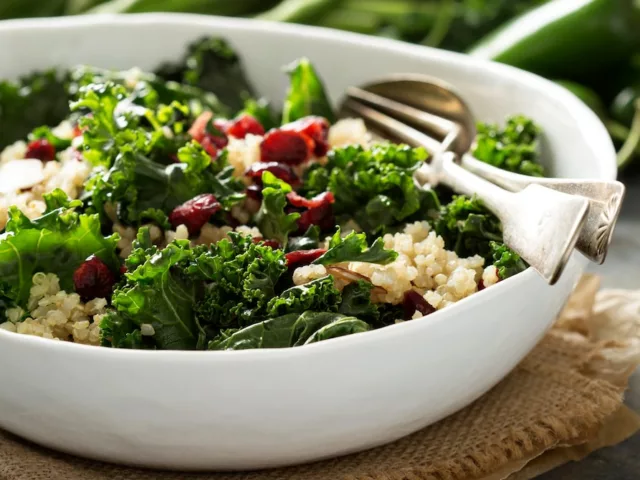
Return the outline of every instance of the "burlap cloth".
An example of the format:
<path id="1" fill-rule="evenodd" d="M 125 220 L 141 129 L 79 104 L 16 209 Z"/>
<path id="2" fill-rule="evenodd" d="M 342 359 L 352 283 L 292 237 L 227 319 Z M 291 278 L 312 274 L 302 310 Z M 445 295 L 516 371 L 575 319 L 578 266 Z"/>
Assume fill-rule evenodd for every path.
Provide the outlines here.
<path id="1" fill-rule="evenodd" d="M 620 291 L 598 291 L 599 283 L 597 277 L 587 276 L 581 282 L 555 326 L 529 356 L 501 383 L 469 407 L 446 419 L 398 442 L 362 453 L 302 466 L 268 471 L 241 473 L 184 474 L 128 468 L 80 459 L 41 448 L 23 441 L 9 434 L 0 432 L 0 480 L 90 480 L 109 479 L 140 480 L 186 479 L 213 480 L 396 480 L 529 479 L 564 462 L 581 458 L 595 449 L 622 441 L 640 428 L 639 417 L 621 404 L 629 376 L 640 361 L 640 292 Z"/>

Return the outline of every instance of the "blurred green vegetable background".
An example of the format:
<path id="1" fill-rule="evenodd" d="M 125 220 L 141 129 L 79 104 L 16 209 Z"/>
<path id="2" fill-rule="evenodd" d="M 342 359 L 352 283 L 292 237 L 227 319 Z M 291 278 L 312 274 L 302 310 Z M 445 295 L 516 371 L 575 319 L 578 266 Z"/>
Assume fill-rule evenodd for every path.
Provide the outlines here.
<path id="1" fill-rule="evenodd" d="M 461 52 L 506 63 L 546 76 L 572 91 L 596 112 L 607 127 L 618 149 L 618 163 L 622 169 L 640 158 L 640 1 L 636 0 L 281 0 L 0 0 L 0 19 L 70 15 L 89 13 L 183 12 L 245 17 L 322 26 L 387 37 Z"/>

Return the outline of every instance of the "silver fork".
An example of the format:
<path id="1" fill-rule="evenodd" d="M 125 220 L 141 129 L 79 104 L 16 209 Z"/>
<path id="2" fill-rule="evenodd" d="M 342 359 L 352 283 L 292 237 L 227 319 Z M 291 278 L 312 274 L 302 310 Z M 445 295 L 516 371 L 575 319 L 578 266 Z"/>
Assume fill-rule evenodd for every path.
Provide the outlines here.
<path id="1" fill-rule="evenodd" d="M 589 210 L 584 228 L 580 232 L 576 246 L 582 253 L 595 263 L 602 264 L 606 257 L 616 221 L 621 209 L 625 188 L 621 182 L 596 180 L 545 178 L 525 176 L 500 169 L 474 158 L 469 152 L 475 139 L 475 120 L 470 109 L 452 86 L 441 80 L 420 74 L 395 74 L 363 87 L 350 87 L 347 91 L 347 97 L 387 113 L 438 138 L 441 142 L 431 141 L 423 146 L 432 154 L 442 151 L 451 150 L 459 156 L 462 167 L 506 189 L 517 192 L 534 183 L 562 192 L 585 197 L 589 202 Z"/>
<path id="2" fill-rule="evenodd" d="M 550 284 L 554 284 L 562 273 L 586 220 L 589 204 L 585 198 L 560 192 L 538 185 L 530 185 L 516 193 L 507 191 L 461 167 L 457 162 L 456 155 L 443 149 L 440 142 L 398 120 L 356 99 L 348 98 L 343 102 L 343 110 L 348 110 L 360 117 L 371 127 L 385 136 L 415 146 L 422 146 L 434 154 L 431 163 L 420 168 L 413 178 L 421 185 L 441 182 L 460 193 L 479 198 L 489 210 L 493 212 L 502 223 L 504 242 L 516 252 Z"/>

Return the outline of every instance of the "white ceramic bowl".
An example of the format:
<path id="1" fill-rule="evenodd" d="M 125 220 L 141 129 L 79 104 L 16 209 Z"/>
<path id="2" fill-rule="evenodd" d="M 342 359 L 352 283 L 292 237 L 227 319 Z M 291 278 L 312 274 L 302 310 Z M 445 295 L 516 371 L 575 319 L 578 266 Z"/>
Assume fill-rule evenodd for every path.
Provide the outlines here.
<path id="1" fill-rule="evenodd" d="M 64 451 L 101 460 L 172 469 L 243 469 L 286 465 L 349 453 L 389 442 L 416 431 L 464 407 L 496 384 L 533 348 L 559 312 L 587 262 L 575 253 L 558 285 L 550 287 L 531 269 L 428 317 L 379 330 L 292 349 L 219 352 L 139 351 L 114 350 L 46 340 L 0 331 L 0 427 L 41 444 Z M 287 82 L 279 67 L 302 55 L 310 57 L 325 79 L 332 97 L 337 100 L 345 88 L 391 72 L 419 72 L 438 76 L 456 85 L 480 119 L 499 121 L 512 112 L 530 115 L 545 128 L 545 159 L 556 175 L 615 179 L 614 149 L 605 130 L 591 111 L 566 91 L 538 77 L 511 68 L 454 54 L 392 41 L 313 28 L 202 16 L 155 15 L 112 16 L 4 22 L 0 26 L 0 77 L 12 77 L 45 67 L 88 63 L 106 67 L 155 67 L 162 61 L 178 58 L 188 42 L 204 34 L 224 35 L 239 49 L 249 74 L 260 92 L 279 102 Z"/>

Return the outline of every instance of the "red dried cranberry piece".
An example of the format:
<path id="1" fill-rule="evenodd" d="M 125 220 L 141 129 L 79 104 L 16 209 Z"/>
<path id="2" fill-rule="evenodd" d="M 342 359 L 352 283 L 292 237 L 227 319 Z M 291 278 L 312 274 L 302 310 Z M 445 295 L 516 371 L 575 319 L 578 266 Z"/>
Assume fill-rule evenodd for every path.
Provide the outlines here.
<path id="1" fill-rule="evenodd" d="M 314 155 L 320 157 L 325 156 L 329 148 L 328 141 L 328 134 L 330 125 L 327 119 L 317 116 L 308 116 L 288 124 L 283 125 L 280 129 L 294 131 L 305 134 L 314 141 Z"/>
<path id="2" fill-rule="evenodd" d="M 264 137 L 260 146 L 262 162 L 271 162 L 282 163 L 290 165 L 298 165 L 308 161 L 314 149 L 314 143 L 312 139 L 306 135 L 295 131 L 275 130 L 271 130 Z"/>
<path id="3" fill-rule="evenodd" d="M 202 194 L 176 207 L 169 216 L 169 220 L 173 227 L 176 228 L 183 223 L 186 226 L 191 236 L 196 234 L 209 219 L 214 214 L 221 208 L 219 203 L 213 194 Z"/>
<path id="4" fill-rule="evenodd" d="M 297 233 L 300 234 L 305 233 L 310 226 L 317 225 L 322 231 L 329 230 L 334 227 L 335 223 L 332 206 L 329 202 L 318 207 L 312 208 L 306 211 L 302 212 L 297 221 L 298 228 Z"/>
<path id="5" fill-rule="evenodd" d="M 298 232 L 305 232 L 310 226 L 315 225 L 319 226 L 321 230 L 326 230 L 331 229 L 334 225 L 333 209 L 331 204 L 336 200 L 331 192 L 324 192 L 310 199 L 301 196 L 295 192 L 291 192 L 287 194 L 287 201 L 294 207 L 308 209 L 302 212 L 300 217 L 297 222 L 298 226 Z"/>
<path id="6" fill-rule="evenodd" d="M 123 275 L 128 272 L 128 269 L 126 265 L 121 265 L 120 270 L 120 274 Z"/>
<path id="7" fill-rule="evenodd" d="M 478 291 L 484 290 L 486 288 L 482 279 L 480 279 L 478 283 Z"/>
<path id="8" fill-rule="evenodd" d="M 95 298 L 110 298 L 116 279 L 115 275 L 101 259 L 92 255 L 74 271 L 73 277 L 75 290 L 85 302 Z"/>
<path id="9" fill-rule="evenodd" d="M 261 243 L 265 246 L 270 247 L 273 249 L 280 249 L 281 247 L 280 243 L 278 241 L 265 239 L 261 237 L 253 237 L 253 242 L 256 243 Z"/>
<path id="10" fill-rule="evenodd" d="M 299 178 L 290 166 L 282 163 L 272 162 L 261 162 L 259 163 L 255 163 L 249 166 L 245 172 L 245 175 L 254 180 L 257 184 L 261 184 L 261 181 L 263 172 L 268 171 L 281 180 L 282 180 L 295 187 L 301 182 Z"/>
<path id="11" fill-rule="evenodd" d="M 285 254 L 285 257 L 287 265 L 290 270 L 303 266 L 308 265 L 324 254 L 328 250 L 324 249 L 314 249 L 310 250 L 303 250 L 295 251 Z"/>
<path id="12" fill-rule="evenodd" d="M 55 159 L 56 152 L 55 148 L 48 140 L 44 139 L 37 139 L 29 143 L 26 150 L 25 157 L 31 159 L 36 159 L 40 160 L 44 162 L 51 161 Z"/>
<path id="13" fill-rule="evenodd" d="M 264 135 L 265 131 L 263 127 L 255 117 L 247 114 L 242 114 L 227 123 L 226 127 L 223 131 L 228 135 L 236 138 L 243 139 L 247 134 L 260 135 Z"/>
<path id="14" fill-rule="evenodd" d="M 415 312 L 418 311 L 426 316 L 434 312 L 435 310 L 421 295 L 413 290 L 409 290 L 404 293 L 403 303 L 402 304 L 404 312 L 404 318 L 407 320 L 411 320 Z"/>
<path id="15" fill-rule="evenodd" d="M 212 159 L 217 158 L 218 148 L 212 140 L 212 136 L 206 134 L 200 143 L 203 148 L 209 155 Z"/>
<path id="16" fill-rule="evenodd" d="M 287 195 L 287 199 L 292 206 L 300 208 L 316 208 L 323 205 L 327 204 L 331 204 L 335 202 L 334 196 L 332 192 L 324 192 L 315 196 L 310 199 L 304 197 L 295 192 L 289 192 Z"/>
<path id="17" fill-rule="evenodd" d="M 261 201 L 262 197 L 262 190 L 261 186 L 257 185 L 249 185 L 245 191 L 246 196 L 256 201 Z"/>

